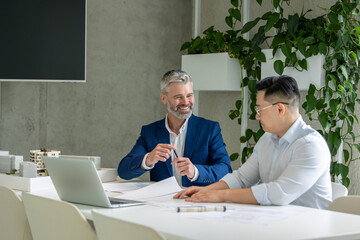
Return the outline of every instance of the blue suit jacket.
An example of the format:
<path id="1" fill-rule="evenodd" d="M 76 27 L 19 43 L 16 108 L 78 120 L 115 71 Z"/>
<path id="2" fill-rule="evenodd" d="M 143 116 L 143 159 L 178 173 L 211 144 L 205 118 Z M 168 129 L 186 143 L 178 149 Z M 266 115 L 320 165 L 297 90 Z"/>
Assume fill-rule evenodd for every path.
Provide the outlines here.
<path id="1" fill-rule="evenodd" d="M 219 181 L 223 176 L 232 171 L 230 160 L 223 141 L 219 124 L 209 120 L 192 115 L 189 120 L 186 137 L 184 151 L 184 157 L 189 158 L 199 171 L 199 176 L 197 180 L 192 182 L 185 176 L 182 177 L 182 185 L 187 187 L 192 185 L 203 186 Z M 165 126 L 165 118 L 149 125 L 142 127 L 141 133 L 135 145 L 129 154 L 122 159 L 118 167 L 118 173 L 121 178 L 126 179 L 131 179 L 139 176 L 147 171 L 140 167 L 145 154 L 150 152 L 160 143 L 170 143 L 170 138 L 169 133 Z M 150 181 L 160 181 L 169 177 L 173 176 L 173 172 L 171 162 L 171 157 L 165 162 L 158 162 L 150 172 Z"/>

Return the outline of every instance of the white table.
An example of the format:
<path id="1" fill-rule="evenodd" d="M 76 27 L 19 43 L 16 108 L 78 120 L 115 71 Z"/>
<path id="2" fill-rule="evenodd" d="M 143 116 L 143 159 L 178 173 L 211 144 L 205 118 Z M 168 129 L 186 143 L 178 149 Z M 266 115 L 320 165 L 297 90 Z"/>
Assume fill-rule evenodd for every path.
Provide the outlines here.
<path id="1" fill-rule="evenodd" d="M 178 213 L 173 209 L 159 207 L 146 205 L 133 207 L 110 209 L 99 208 L 76 204 L 76 205 L 90 221 L 92 218 L 90 211 L 95 210 L 113 217 L 145 225 L 153 228 L 161 232 L 170 239 L 218 239 L 222 240 L 235 239 L 360 239 L 360 216 L 340 213 L 291 205 L 287 206 L 264 206 L 240 205 L 245 209 L 250 208 L 251 210 L 268 211 L 273 210 L 279 214 L 290 215 L 282 220 L 278 220 L 268 224 L 257 223 L 252 220 L 248 223 L 236 221 L 228 221 L 222 218 L 216 219 L 212 218 L 208 219 L 196 219 L 204 213 Z M 38 191 L 33 193 L 37 195 L 47 196 L 53 198 L 58 198 L 55 190 L 49 191 Z"/>

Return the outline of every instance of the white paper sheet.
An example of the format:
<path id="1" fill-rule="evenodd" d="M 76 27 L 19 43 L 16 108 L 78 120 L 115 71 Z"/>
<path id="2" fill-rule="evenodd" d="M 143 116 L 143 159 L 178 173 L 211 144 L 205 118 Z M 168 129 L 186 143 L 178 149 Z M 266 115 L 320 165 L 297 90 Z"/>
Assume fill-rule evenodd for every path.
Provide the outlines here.
<path id="1" fill-rule="evenodd" d="M 182 190 L 180 186 L 178 184 L 174 176 L 166 179 L 159 182 L 154 183 L 140 189 L 122 194 L 122 195 L 118 196 L 118 198 L 142 201 L 146 201 L 147 199 L 165 195 L 174 194 Z"/>
<path id="2" fill-rule="evenodd" d="M 103 183 L 103 186 L 105 191 L 116 192 L 120 192 L 124 193 L 125 192 L 137 190 L 144 187 L 149 185 L 149 183 L 134 182 L 130 182 L 118 183 L 108 182 L 110 183 Z"/>
<path id="3" fill-rule="evenodd" d="M 289 210 L 287 211 L 283 211 L 280 206 L 276 209 L 270 207 L 270 208 L 245 205 L 240 204 L 236 205 L 232 204 L 225 204 L 227 208 L 226 212 L 204 212 L 200 214 L 190 213 L 184 213 L 187 217 L 199 219 L 204 220 L 212 220 L 219 221 L 217 220 L 232 222 L 236 222 L 246 224 L 252 224 L 269 225 L 276 222 L 287 219 L 293 216 L 303 213 L 299 211 L 293 211 Z"/>
<path id="4" fill-rule="evenodd" d="M 161 207 L 162 211 L 174 213 L 178 212 L 177 211 L 177 207 L 192 206 L 226 206 L 226 212 L 210 212 L 178 213 L 181 217 L 204 220 L 209 220 L 235 222 L 245 224 L 254 224 L 267 225 L 283 220 L 285 220 L 293 216 L 298 215 L 304 213 L 300 210 L 295 210 L 287 209 L 285 212 L 281 206 L 275 207 L 272 206 L 268 207 L 261 207 L 256 205 L 252 205 L 228 203 L 199 203 L 187 202 L 183 199 L 174 199 L 172 198 L 174 194 L 169 195 L 156 197 L 147 199 L 146 203 L 152 205 L 156 206 Z"/>

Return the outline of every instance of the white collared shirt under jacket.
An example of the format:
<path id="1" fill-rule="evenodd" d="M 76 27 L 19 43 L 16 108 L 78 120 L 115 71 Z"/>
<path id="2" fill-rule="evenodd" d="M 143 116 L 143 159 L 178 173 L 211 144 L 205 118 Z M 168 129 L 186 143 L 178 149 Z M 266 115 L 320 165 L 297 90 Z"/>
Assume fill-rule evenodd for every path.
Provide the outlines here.
<path id="1" fill-rule="evenodd" d="M 301 115 L 289 129 L 283 137 L 279 138 L 276 134 L 266 133 L 261 137 L 255 146 L 253 153 L 243 166 L 231 174 L 227 174 L 222 180 L 226 182 L 230 189 L 239 188 L 251 188 L 254 195 L 259 204 L 264 205 L 284 205 L 291 204 L 323 209 L 326 209 L 332 200 L 332 194 L 330 174 L 330 169 L 331 157 L 328 146 L 325 140 L 319 133 L 304 122 Z"/>

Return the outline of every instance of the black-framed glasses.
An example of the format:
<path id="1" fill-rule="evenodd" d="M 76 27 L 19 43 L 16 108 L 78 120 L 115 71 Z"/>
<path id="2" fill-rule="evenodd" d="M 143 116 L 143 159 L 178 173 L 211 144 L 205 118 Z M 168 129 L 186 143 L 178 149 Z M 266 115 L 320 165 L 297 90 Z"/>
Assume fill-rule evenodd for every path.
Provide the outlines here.
<path id="1" fill-rule="evenodd" d="M 264 107 L 260 109 L 256 106 L 255 105 L 255 110 L 258 115 L 260 116 L 260 111 L 261 111 L 274 106 L 277 104 L 281 103 L 287 105 L 289 104 L 285 102 L 277 102 L 275 103 L 274 103 L 270 105 Z"/>

